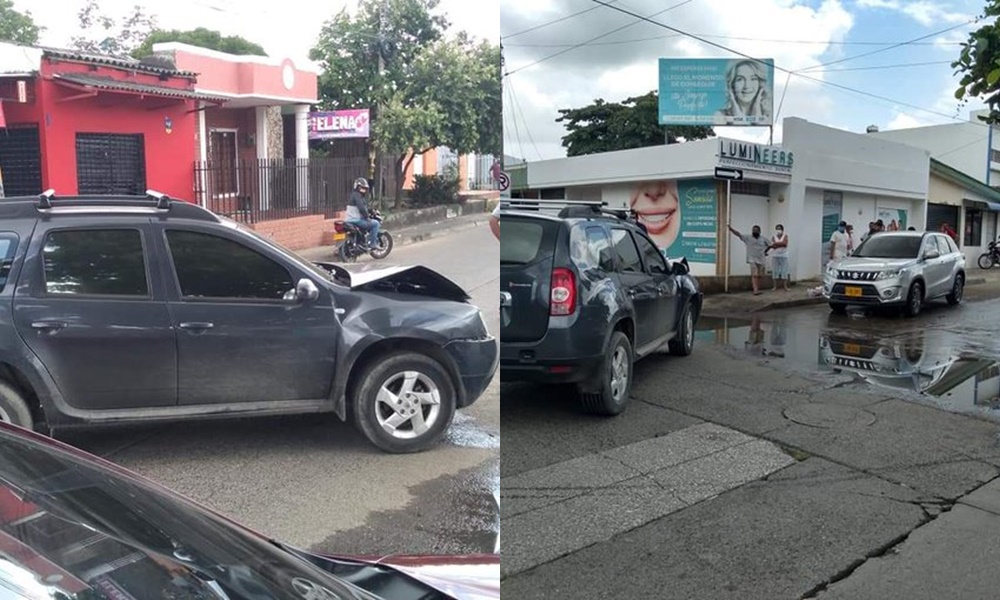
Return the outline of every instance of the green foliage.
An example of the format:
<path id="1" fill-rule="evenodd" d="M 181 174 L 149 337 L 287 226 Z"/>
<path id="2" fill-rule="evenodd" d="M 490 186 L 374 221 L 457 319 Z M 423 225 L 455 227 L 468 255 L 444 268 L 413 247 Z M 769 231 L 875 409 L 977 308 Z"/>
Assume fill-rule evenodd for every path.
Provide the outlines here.
<path id="1" fill-rule="evenodd" d="M 372 110 L 372 144 L 384 155 L 394 157 L 398 183 L 414 155 L 435 147 L 446 146 L 461 154 L 476 152 L 500 155 L 502 140 L 499 46 L 484 42 L 474 43 L 464 32 L 445 40 L 445 32 L 449 25 L 444 17 L 433 14 L 439 0 L 385 0 L 389 10 L 382 14 L 382 0 L 361 0 L 356 17 L 342 11 L 324 25 L 320 38 L 310 57 L 322 65 L 323 71 L 319 79 L 321 105 L 324 109 L 347 108 L 368 108 Z M 396 199 L 401 196 L 397 186 Z"/>
<path id="2" fill-rule="evenodd" d="M 0 40 L 26 45 L 35 45 L 43 28 L 36 25 L 30 12 L 21 13 L 14 9 L 12 0 L 0 0 Z"/>
<path id="3" fill-rule="evenodd" d="M 966 42 L 963 43 L 958 59 L 952 63 L 956 75 L 960 75 L 959 86 L 955 92 L 955 98 L 964 104 L 973 98 L 983 98 L 991 111 L 984 120 L 992 124 L 1000 122 L 1000 49 L 1000 0 L 990 0 L 986 5 L 982 14 L 977 18 L 980 21 L 992 18 L 991 22 L 970 33 Z"/>
<path id="4" fill-rule="evenodd" d="M 414 180 L 414 186 L 410 195 L 413 205 L 428 206 L 455 203 L 458 192 L 458 183 L 457 178 L 439 175 L 415 175 Z"/>
<path id="5" fill-rule="evenodd" d="M 562 138 L 562 144 L 567 150 L 567 156 L 575 156 L 676 143 L 682 141 L 706 139 L 715 136 L 711 126 L 661 126 L 658 122 L 658 94 L 654 91 L 642 96 L 628 98 L 620 103 L 610 103 L 598 98 L 592 104 L 586 107 L 559 110 L 561 116 L 555 120 L 563 124 L 569 133 Z"/>
<path id="6" fill-rule="evenodd" d="M 148 35 L 139 47 L 131 52 L 133 58 L 140 59 L 152 55 L 154 43 L 178 42 L 235 55 L 250 55 L 263 56 L 267 55 L 263 47 L 240 36 L 222 36 L 220 32 L 201 27 L 191 30 L 154 30 Z"/>
<path id="7" fill-rule="evenodd" d="M 125 57 L 141 45 L 156 27 L 155 18 L 147 14 L 141 6 L 136 5 L 130 13 L 119 19 L 108 16 L 101 12 L 97 0 L 88 0 L 84 7 L 78 12 L 79 28 L 85 35 L 73 37 L 71 43 L 74 48 L 81 51 Z"/>

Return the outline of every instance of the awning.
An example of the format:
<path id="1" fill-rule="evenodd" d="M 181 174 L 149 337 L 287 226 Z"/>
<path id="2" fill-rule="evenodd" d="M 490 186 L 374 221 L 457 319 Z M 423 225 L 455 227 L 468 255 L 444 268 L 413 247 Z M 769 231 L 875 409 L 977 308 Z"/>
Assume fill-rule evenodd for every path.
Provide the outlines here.
<path id="1" fill-rule="evenodd" d="M 1000 203 L 996 202 L 988 201 L 970 200 L 966 200 L 966 202 L 980 208 L 995 212 L 1000 212 Z"/>
<path id="2" fill-rule="evenodd" d="M 123 81 L 111 78 L 79 73 L 64 73 L 52 76 L 55 82 L 65 86 L 84 91 L 103 91 L 168 98 L 201 100 L 221 104 L 226 102 L 227 98 L 195 91 L 155 85 Z"/>

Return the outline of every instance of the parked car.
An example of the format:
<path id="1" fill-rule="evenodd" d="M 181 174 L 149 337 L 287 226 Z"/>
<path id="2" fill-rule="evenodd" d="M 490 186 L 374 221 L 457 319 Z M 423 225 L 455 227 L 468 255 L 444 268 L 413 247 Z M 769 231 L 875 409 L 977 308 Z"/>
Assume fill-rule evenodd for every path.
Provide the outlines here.
<path id="1" fill-rule="evenodd" d="M 862 243 L 850 257 L 828 265 L 824 279 L 824 294 L 833 312 L 842 314 L 850 304 L 879 307 L 890 306 L 901 307 L 905 315 L 911 317 L 919 315 L 925 303 L 944 297 L 950 305 L 957 305 L 963 300 L 965 281 L 965 256 L 949 236 L 937 233 L 901 231 L 874 234 Z"/>
<path id="2" fill-rule="evenodd" d="M 611 214 L 598 203 L 566 206 L 556 215 L 510 207 L 501 210 L 501 298 L 500 361 L 503 380 L 577 385 L 585 410 L 603 415 L 617 415 L 627 407 L 635 360 L 666 350 L 683 357 L 692 354 L 695 329 L 704 298 L 685 261 L 668 262 L 642 229 L 619 214 Z"/>
<path id="3" fill-rule="evenodd" d="M 53 434 L 65 428 L 140 421 L 330 412 L 353 422 L 373 444 L 392 453 L 427 449 L 442 437 L 457 409 L 469 406 L 481 396 L 497 369 L 498 345 L 464 289 L 427 267 L 397 267 L 354 274 L 332 264 L 312 264 L 249 229 L 199 207 L 152 193 L 150 198 L 19 198 L 0 202 L 0 316 L 0 373 L 0 420 Z"/>
<path id="4" fill-rule="evenodd" d="M 13 425 L 0 424 L 0 597 L 15 600 L 143 600 L 164 598 L 218 600 L 427 600 L 500 598 L 500 560 L 498 555 L 349 557 L 320 555 L 267 538 L 161 486 L 96 457 Z"/>

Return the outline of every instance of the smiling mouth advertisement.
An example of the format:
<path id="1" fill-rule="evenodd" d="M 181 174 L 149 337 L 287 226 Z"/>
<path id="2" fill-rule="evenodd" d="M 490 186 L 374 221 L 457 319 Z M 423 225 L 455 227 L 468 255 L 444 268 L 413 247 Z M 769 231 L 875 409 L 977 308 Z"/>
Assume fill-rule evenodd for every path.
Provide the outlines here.
<path id="1" fill-rule="evenodd" d="M 650 237 L 666 257 L 674 259 L 686 257 L 689 262 L 715 264 L 717 260 L 718 217 L 718 200 L 715 181 L 711 180 L 661 180 L 639 183 L 631 192 L 631 205 L 638 215 L 639 222 L 645 226 Z"/>

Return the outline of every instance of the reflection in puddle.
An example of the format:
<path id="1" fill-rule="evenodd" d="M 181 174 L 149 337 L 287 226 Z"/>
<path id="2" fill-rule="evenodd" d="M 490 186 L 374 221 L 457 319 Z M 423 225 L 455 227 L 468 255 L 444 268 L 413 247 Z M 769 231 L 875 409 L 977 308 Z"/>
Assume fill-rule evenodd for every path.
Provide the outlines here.
<path id="1" fill-rule="evenodd" d="M 700 321 L 697 337 L 701 340 L 741 350 L 750 356 L 763 358 L 776 365 L 822 373 L 847 373 L 883 392 L 890 391 L 903 398 L 919 397 L 947 410 L 968 413 L 1000 420 L 1000 362 L 975 355 L 972 344 L 956 333 L 921 328 L 907 331 L 887 331 L 877 329 L 883 322 L 866 323 L 867 329 L 848 321 L 848 327 L 833 328 L 831 324 L 778 319 L 770 322 L 759 319 L 723 319 L 706 317 Z M 899 323 L 892 323 L 886 329 L 900 329 Z M 921 327 L 916 321 L 912 326 Z"/>

